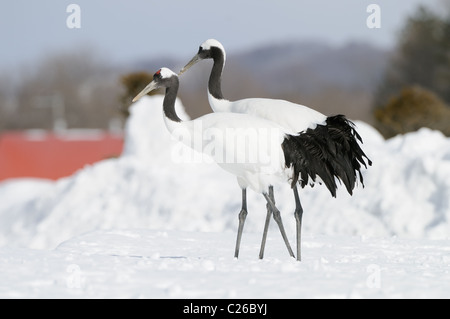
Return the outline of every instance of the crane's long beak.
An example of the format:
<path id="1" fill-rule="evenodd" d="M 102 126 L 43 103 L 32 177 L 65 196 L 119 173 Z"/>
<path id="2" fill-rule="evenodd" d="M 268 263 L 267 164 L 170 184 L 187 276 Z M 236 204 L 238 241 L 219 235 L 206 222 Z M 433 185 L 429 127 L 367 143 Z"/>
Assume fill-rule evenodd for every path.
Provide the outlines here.
<path id="1" fill-rule="evenodd" d="M 136 102 L 137 101 L 145 95 L 150 92 L 154 90 L 159 88 L 159 85 L 154 81 L 153 81 L 149 83 L 137 96 L 133 98 L 132 102 Z"/>
<path id="2" fill-rule="evenodd" d="M 201 59 L 197 53 L 180 71 L 178 74 L 179 77 L 181 75 L 191 67 L 197 63 L 197 62 L 201 60 Z"/>

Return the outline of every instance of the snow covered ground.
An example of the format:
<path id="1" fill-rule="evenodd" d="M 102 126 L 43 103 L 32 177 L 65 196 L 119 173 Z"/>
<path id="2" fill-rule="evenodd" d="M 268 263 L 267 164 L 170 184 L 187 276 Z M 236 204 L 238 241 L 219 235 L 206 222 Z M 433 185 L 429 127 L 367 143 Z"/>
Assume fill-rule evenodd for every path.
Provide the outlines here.
<path id="1" fill-rule="evenodd" d="M 28 297 L 66 298 L 276 298 L 440 298 L 449 296 L 449 281 L 450 249 L 447 241 L 388 239 L 376 239 L 347 236 L 304 236 L 304 261 L 299 263 L 289 257 L 280 236 L 274 232 L 268 240 L 265 260 L 257 260 L 261 234 L 252 233 L 244 234 L 240 260 L 232 259 L 235 236 L 233 232 L 216 233 L 127 229 L 127 230 L 94 231 L 71 239 L 61 244 L 54 250 L 41 250 L 0 248 L 0 298 Z"/>
<path id="2" fill-rule="evenodd" d="M 324 186 L 302 189 L 300 194 L 305 213 L 303 219 L 303 260 L 300 264 L 289 258 L 275 223 L 271 225 L 264 261 L 257 259 L 266 210 L 263 196 L 249 192 L 249 213 L 244 232 L 239 261 L 232 258 L 240 203 L 240 190 L 234 178 L 213 164 L 174 162 L 176 145 L 165 128 L 162 117 L 162 96 L 146 97 L 134 105 L 127 125 L 125 150 L 120 158 L 106 160 L 84 168 L 72 176 L 55 182 L 28 179 L 7 181 L 0 184 L 0 297 L 149 298 L 299 298 L 303 297 L 346 298 L 450 297 L 450 140 L 438 132 L 425 129 L 386 141 L 371 127 L 361 122 L 356 123 L 364 141 L 363 148 L 375 164 L 364 172 L 365 188 L 358 187 L 351 197 L 342 189 L 334 200 Z M 284 224 L 293 245 L 295 236 L 293 194 L 287 185 L 275 185 L 276 203 L 282 212 Z"/>

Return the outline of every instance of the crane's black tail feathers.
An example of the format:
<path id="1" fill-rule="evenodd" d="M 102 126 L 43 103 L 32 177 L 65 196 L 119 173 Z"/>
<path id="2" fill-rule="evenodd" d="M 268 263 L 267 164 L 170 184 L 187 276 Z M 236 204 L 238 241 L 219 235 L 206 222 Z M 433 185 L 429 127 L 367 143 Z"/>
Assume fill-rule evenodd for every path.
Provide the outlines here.
<path id="1" fill-rule="evenodd" d="M 318 125 L 313 129 L 308 129 L 296 135 L 287 135 L 282 144 L 285 158 L 285 164 L 287 168 L 293 167 L 292 181 L 291 185 L 293 188 L 298 181 L 303 188 L 310 183 L 309 177 L 314 183 L 318 175 L 334 197 L 336 197 L 337 179 L 344 184 L 350 195 L 352 193 L 359 174 L 360 183 L 364 186 L 363 177 L 360 170 L 362 164 L 366 169 L 368 165 L 372 165 L 371 161 L 359 146 L 358 141 L 362 143 L 362 139 L 355 129 L 355 125 L 343 115 L 327 117 L 326 124 L 322 125 Z M 367 158 L 367 165 L 364 159 Z"/>

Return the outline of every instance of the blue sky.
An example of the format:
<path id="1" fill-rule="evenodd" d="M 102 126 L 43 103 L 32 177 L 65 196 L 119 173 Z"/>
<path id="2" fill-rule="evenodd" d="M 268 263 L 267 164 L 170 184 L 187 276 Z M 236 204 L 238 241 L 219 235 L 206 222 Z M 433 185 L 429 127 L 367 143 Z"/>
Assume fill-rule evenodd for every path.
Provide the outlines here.
<path id="1" fill-rule="evenodd" d="M 290 40 L 323 40 L 336 45 L 355 40 L 364 40 L 373 44 L 386 47 L 392 46 L 399 29 L 408 15 L 415 11 L 418 4 L 423 3 L 433 7 L 438 7 L 441 0 L 278 0 L 230 0 L 224 1 L 188 0 L 128 0 L 42 0 L 38 1 L 22 0 L 1 1 L 0 8 L 0 38 L 2 42 L 1 48 L 0 70 L 28 64 L 52 52 L 76 50 L 84 46 L 92 46 L 107 60 L 116 63 L 132 62 L 137 59 L 149 58 L 165 55 L 189 58 L 194 54 L 200 43 L 209 38 L 215 38 L 221 41 L 229 52 L 245 50 L 259 45 Z M 381 10 L 381 29 L 369 29 L 366 24 L 366 20 L 370 13 L 366 12 L 367 6 L 373 3 L 379 5 Z M 71 3 L 78 4 L 81 10 L 81 29 L 69 29 L 65 23 L 70 14 L 65 11 Z"/>

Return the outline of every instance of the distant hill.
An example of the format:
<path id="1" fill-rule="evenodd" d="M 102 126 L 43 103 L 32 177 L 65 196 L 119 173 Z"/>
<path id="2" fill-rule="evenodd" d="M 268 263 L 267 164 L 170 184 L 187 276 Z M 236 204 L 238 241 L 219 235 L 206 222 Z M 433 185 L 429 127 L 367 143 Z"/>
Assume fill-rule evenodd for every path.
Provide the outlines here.
<path id="1" fill-rule="evenodd" d="M 376 83 L 380 80 L 387 62 L 388 52 L 366 43 L 352 43 L 339 47 L 335 47 L 319 42 L 300 42 L 298 43 L 287 43 L 283 45 L 270 45 L 246 52 L 234 55 L 230 54 L 230 59 L 233 58 L 234 63 L 246 69 L 268 89 L 274 92 L 284 92 L 292 90 L 300 90 L 306 93 L 316 93 L 324 87 L 337 87 L 348 90 L 362 90 L 373 93 Z"/>

